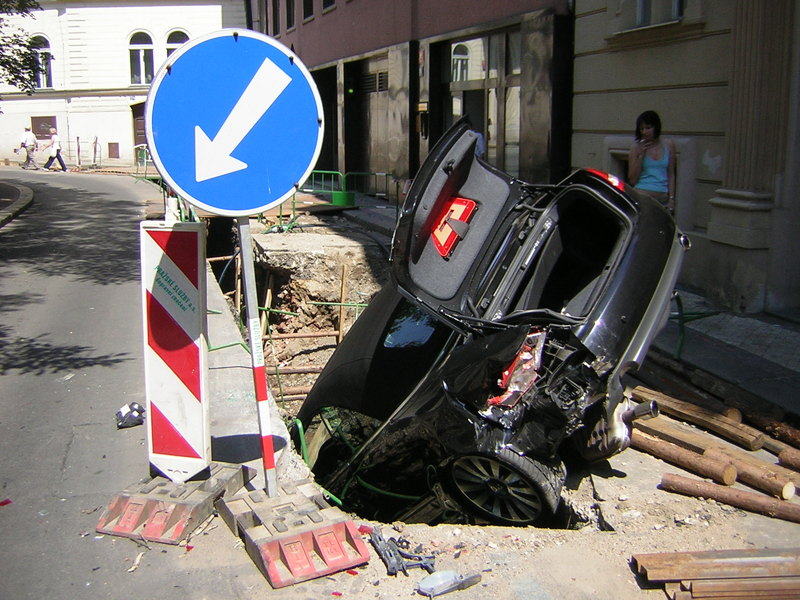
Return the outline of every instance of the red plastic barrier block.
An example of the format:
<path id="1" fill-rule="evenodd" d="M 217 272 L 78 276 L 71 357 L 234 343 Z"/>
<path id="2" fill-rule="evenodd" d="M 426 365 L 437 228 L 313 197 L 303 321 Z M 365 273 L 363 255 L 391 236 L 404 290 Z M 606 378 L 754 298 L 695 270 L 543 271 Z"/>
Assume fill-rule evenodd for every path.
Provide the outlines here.
<path id="1" fill-rule="evenodd" d="M 341 510 L 327 505 L 317 487 L 310 483 L 301 483 L 276 498 L 269 498 L 259 491 L 217 501 L 216 505 L 221 515 L 232 531 L 243 539 L 248 553 L 273 587 L 278 588 L 348 569 L 369 562 L 369 549 L 362 539 L 356 526 Z"/>
<path id="2" fill-rule="evenodd" d="M 215 499 L 235 492 L 252 478 L 254 471 L 240 465 L 229 465 L 225 463 L 212 463 L 210 478 L 200 481 L 193 481 L 177 484 L 163 477 L 157 477 L 145 483 L 132 486 L 113 498 L 100 518 L 96 530 L 102 533 L 171 544 L 179 544 L 199 525 L 213 514 Z"/>
<path id="3" fill-rule="evenodd" d="M 365 544 L 358 534 L 355 524 L 351 521 L 344 521 L 301 534 L 265 541 L 258 545 L 259 553 L 264 563 L 267 577 L 272 587 L 278 588 L 351 568 L 369 562 L 369 552 Z"/>

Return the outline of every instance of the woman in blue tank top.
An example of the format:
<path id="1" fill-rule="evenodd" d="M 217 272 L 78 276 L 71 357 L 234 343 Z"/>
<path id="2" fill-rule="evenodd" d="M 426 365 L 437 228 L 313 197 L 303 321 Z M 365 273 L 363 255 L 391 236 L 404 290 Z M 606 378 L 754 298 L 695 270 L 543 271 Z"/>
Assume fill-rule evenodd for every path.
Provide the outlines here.
<path id="1" fill-rule="evenodd" d="M 662 202 L 672 213 L 674 210 L 675 190 L 676 154 L 674 141 L 660 138 L 661 128 L 660 116 L 655 111 L 645 111 L 637 118 L 635 136 L 636 140 L 632 146 L 629 153 L 628 180 L 636 189 L 653 197 Z"/>

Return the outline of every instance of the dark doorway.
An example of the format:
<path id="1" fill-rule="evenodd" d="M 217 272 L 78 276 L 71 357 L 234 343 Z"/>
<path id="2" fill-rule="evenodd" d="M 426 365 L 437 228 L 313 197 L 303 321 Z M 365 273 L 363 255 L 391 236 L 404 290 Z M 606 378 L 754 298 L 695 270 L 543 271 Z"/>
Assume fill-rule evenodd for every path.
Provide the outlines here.
<path id="1" fill-rule="evenodd" d="M 134 145 L 147 144 L 145 129 L 145 103 L 139 103 L 137 104 L 131 105 L 132 116 L 133 120 Z"/>
<path id="2" fill-rule="evenodd" d="M 337 100 L 337 79 L 336 66 L 316 71 L 312 74 L 319 91 L 323 108 L 324 120 L 324 135 L 320 155 L 315 168 L 317 170 L 338 170 L 338 129 Z"/>
<path id="3" fill-rule="evenodd" d="M 366 61 L 357 61 L 344 64 L 344 131 L 345 153 L 345 172 L 359 172 L 368 171 L 369 159 L 368 155 L 369 143 L 369 90 L 364 89 L 364 83 L 367 72 Z"/>

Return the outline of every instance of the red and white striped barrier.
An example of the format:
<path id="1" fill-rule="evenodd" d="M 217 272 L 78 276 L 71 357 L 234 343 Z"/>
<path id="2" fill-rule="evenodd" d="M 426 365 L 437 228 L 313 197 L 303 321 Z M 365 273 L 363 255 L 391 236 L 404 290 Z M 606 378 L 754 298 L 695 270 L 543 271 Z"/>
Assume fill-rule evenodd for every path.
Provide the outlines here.
<path id="1" fill-rule="evenodd" d="M 148 431 L 149 462 L 173 482 L 182 483 L 209 466 L 211 458 L 208 402 L 206 390 L 206 308 L 205 231 L 202 223 L 142 222 L 140 230 L 145 379 Z"/>

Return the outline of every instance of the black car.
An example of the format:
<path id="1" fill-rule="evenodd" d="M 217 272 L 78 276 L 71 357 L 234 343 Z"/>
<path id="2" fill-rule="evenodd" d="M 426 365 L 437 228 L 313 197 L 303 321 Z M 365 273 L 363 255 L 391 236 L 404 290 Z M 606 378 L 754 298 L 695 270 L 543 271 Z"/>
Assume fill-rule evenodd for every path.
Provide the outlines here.
<path id="1" fill-rule="evenodd" d="M 617 454 L 630 444 L 631 421 L 639 412 L 623 393 L 622 374 L 638 367 L 668 314 L 669 302 L 688 241 L 678 230 L 669 212 L 654 200 L 631 189 L 614 176 L 591 170 L 578 170 L 557 185 L 528 185 L 492 167 L 474 155 L 478 135 L 460 121 L 435 146 L 414 180 L 400 214 L 392 244 L 392 280 L 374 298 L 331 357 L 299 412 L 295 438 L 307 457 L 319 483 L 348 506 L 371 518 L 414 522 L 475 521 L 521 525 L 534 523 L 556 512 L 565 475 L 564 458 L 568 453 L 590 461 Z"/>

